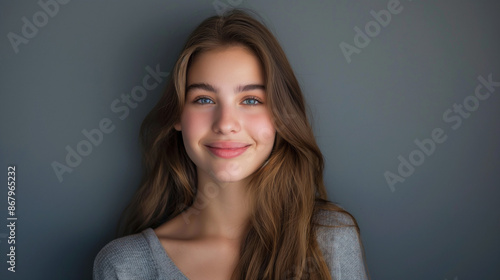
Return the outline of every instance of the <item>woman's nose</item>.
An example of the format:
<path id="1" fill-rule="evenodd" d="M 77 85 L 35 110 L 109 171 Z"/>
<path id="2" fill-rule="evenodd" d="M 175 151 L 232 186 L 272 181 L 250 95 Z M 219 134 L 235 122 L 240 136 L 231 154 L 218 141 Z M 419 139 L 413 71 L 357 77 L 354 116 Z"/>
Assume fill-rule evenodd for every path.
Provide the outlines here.
<path id="1" fill-rule="evenodd" d="M 219 103 L 215 113 L 215 116 L 213 124 L 213 131 L 218 134 L 228 134 L 237 132 L 241 129 L 238 115 L 237 108 L 228 104 Z"/>

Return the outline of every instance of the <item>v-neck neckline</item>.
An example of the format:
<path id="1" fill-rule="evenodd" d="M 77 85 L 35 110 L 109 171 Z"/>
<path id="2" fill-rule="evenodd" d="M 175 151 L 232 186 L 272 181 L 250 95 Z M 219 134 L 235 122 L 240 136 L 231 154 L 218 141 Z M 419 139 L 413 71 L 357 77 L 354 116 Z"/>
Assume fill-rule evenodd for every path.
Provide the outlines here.
<path id="1" fill-rule="evenodd" d="M 152 228 L 148 228 L 144 230 L 145 235 L 147 238 L 150 247 L 152 251 L 153 257 L 157 265 L 159 271 L 163 272 L 164 275 L 168 274 L 168 272 L 173 270 L 185 278 L 177 280 L 189 280 L 181 270 L 177 267 L 173 261 L 168 255 L 168 254 L 161 243 L 158 237 Z"/>

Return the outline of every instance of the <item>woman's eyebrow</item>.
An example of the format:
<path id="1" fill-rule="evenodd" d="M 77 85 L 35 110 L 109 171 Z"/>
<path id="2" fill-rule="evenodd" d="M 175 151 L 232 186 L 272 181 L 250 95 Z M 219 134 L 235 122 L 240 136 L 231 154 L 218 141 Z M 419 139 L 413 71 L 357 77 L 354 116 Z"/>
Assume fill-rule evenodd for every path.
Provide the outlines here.
<path id="1" fill-rule="evenodd" d="M 265 90 L 265 86 L 264 85 L 256 84 L 250 84 L 246 85 L 240 85 L 236 87 L 235 92 L 236 93 L 258 89 Z"/>
<path id="2" fill-rule="evenodd" d="M 196 89 L 200 89 L 211 92 L 215 93 L 219 93 L 217 89 L 211 85 L 206 83 L 196 83 L 189 85 L 186 89 L 186 93 L 187 93 L 191 90 Z M 247 85 L 238 85 L 235 89 L 235 93 L 236 93 L 258 89 L 265 90 L 265 86 L 260 84 L 249 84 Z"/>
<path id="3" fill-rule="evenodd" d="M 212 86 L 208 84 L 204 83 L 195 83 L 190 85 L 186 87 L 186 92 L 187 94 L 190 90 L 197 89 L 201 89 L 203 90 L 212 92 L 216 93 L 219 91 Z"/>

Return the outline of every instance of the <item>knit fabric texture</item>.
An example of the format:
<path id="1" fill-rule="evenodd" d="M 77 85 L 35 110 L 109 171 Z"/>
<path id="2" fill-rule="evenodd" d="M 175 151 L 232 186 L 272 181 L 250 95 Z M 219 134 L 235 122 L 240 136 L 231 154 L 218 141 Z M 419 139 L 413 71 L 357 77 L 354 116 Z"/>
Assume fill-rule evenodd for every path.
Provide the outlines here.
<path id="1" fill-rule="evenodd" d="M 126 280 L 152 279 L 173 280 L 189 280 L 179 269 L 169 257 L 152 228 L 148 228 L 139 233 L 115 239 L 104 246 L 97 255 L 94 261 L 93 274 L 93 280 L 115 279 Z M 363 280 L 368 279 L 358 235 L 354 227 L 333 227 L 318 226 L 316 234 L 319 247 L 328 266 L 333 280 Z M 353 221 L 349 216 L 336 212 L 321 210 L 316 219 L 320 224 L 333 226 L 346 225 L 352 225 Z M 282 279 L 296 279 L 285 276 Z M 307 280 L 307 274 L 302 278 Z"/>

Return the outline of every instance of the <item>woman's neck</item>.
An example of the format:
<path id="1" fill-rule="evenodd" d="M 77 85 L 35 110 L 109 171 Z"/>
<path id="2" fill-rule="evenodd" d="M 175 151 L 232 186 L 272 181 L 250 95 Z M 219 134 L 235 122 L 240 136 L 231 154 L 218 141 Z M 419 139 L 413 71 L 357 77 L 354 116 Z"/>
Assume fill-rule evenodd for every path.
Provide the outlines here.
<path id="1" fill-rule="evenodd" d="M 233 240 L 242 240 L 246 234 L 250 217 L 250 198 L 247 193 L 247 189 L 248 179 L 237 182 L 214 182 L 211 177 L 202 174 L 198 174 L 198 192 L 195 201 L 191 207 L 185 211 L 184 219 L 193 233 L 197 233 L 201 237 L 212 237 Z"/>

